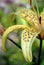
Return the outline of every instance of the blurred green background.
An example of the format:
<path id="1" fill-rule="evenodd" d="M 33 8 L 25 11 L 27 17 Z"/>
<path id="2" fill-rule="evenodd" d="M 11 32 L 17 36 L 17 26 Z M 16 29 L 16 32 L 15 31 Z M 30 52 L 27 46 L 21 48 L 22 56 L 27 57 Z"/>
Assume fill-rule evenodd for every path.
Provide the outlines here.
<path id="1" fill-rule="evenodd" d="M 0 23 L 4 28 L 5 29 L 6 29 L 11 26 L 13 25 L 20 24 L 27 25 L 28 26 L 27 22 L 26 24 L 24 20 L 22 22 L 21 20 L 18 16 L 17 18 L 14 13 L 19 10 L 25 8 L 29 8 L 30 9 L 31 8 L 30 3 L 30 1 L 28 0 L 0 0 Z M 21 48 L 20 50 L 15 44 L 14 45 L 11 41 L 7 40 L 6 44 L 7 42 L 6 48 L 7 46 L 7 51 L 5 52 L 3 51 L 1 46 L 2 44 L 2 37 L 0 34 L 0 65 L 36 65 L 37 64 L 38 56 L 39 48 L 35 48 L 33 44 L 33 51 L 32 49 L 33 53 L 33 56 L 36 56 L 32 58 L 34 58 L 33 62 L 30 63 L 25 61 Z M 9 37 L 14 40 L 14 41 L 20 45 L 21 44 L 20 41 L 20 33 L 17 34 L 13 32 L 13 33 L 10 34 Z M 44 0 L 36 0 L 37 2 L 39 13 L 41 13 L 44 9 Z M 44 65 L 44 49 L 43 44 L 44 46 L 44 41 L 43 39 L 42 52 L 41 61 L 41 65 Z M 32 3 L 36 10 L 36 4 L 35 0 L 32 0 Z M 40 41 L 41 40 L 35 39 L 37 40 L 33 43 L 38 43 L 39 45 Z"/>

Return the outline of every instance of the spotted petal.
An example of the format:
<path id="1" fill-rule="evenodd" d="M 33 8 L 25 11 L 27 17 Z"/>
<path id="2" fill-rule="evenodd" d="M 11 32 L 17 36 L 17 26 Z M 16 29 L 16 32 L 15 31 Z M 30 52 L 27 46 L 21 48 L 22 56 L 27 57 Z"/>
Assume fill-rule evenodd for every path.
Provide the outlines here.
<path id="1" fill-rule="evenodd" d="M 36 13 L 33 11 L 29 9 L 23 9 L 17 12 L 16 13 L 16 14 L 26 20 L 29 24 L 33 26 L 34 28 L 39 29 L 40 26 L 39 21 L 39 20 Z"/>
<path id="2" fill-rule="evenodd" d="M 9 27 L 4 33 L 2 37 L 2 46 L 3 50 L 7 51 L 6 50 L 5 46 L 7 38 L 7 37 L 10 32 L 19 30 L 20 29 L 26 29 L 24 28 L 28 29 L 29 29 L 29 28 L 23 25 L 16 25 Z"/>
<path id="3" fill-rule="evenodd" d="M 29 31 L 30 30 L 26 29 L 22 32 L 21 39 L 21 45 L 24 56 L 26 60 L 26 61 L 31 62 L 32 60 L 32 45 L 36 37 L 39 33 L 39 31 L 37 34 L 37 32 L 33 30 Z"/>

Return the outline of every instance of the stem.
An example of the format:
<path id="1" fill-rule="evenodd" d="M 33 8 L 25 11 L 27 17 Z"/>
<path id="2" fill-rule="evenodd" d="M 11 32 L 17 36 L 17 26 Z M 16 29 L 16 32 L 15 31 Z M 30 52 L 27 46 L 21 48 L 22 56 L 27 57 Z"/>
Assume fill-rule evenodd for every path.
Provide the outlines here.
<path id="1" fill-rule="evenodd" d="M 40 46 L 38 58 L 38 64 L 36 65 L 40 65 L 41 61 L 41 57 L 42 47 L 42 39 L 40 37 Z"/>
<path id="2" fill-rule="evenodd" d="M 36 7 L 37 9 L 37 13 L 39 17 L 39 10 L 38 5 L 36 0 L 35 1 Z"/>
<path id="3" fill-rule="evenodd" d="M 29 0 L 29 5 L 32 6 L 32 0 Z"/>
<path id="4" fill-rule="evenodd" d="M 7 39 L 9 40 L 19 48 L 21 49 L 21 46 L 19 45 L 10 38 Z"/>
<path id="5" fill-rule="evenodd" d="M 33 1 L 32 0 L 28 0 L 31 1 L 29 3 L 32 8 L 33 11 L 37 13 L 35 8 L 33 4 Z"/>

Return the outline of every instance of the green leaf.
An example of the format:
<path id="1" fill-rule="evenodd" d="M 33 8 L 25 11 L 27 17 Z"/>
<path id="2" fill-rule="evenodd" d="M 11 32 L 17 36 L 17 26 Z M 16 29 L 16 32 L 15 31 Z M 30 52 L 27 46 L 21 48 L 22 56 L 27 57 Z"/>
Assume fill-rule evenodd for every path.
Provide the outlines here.
<path id="1" fill-rule="evenodd" d="M 19 16 L 19 18 L 17 15 L 17 24 L 20 25 L 18 24 L 29 26 L 29 25 L 24 19 Z"/>
<path id="2" fill-rule="evenodd" d="M 42 65 L 44 65 L 44 59 L 41 64 Z"/>
<path id="3" fill-rule="evenodd" d="M 4 14 L 2 17 L 2 18 L 1 22 L 4 28 L 6 29 L 11 26 L 15 24 L 14 19 L 15 21 L 15 15 L 11 14 Z"/>

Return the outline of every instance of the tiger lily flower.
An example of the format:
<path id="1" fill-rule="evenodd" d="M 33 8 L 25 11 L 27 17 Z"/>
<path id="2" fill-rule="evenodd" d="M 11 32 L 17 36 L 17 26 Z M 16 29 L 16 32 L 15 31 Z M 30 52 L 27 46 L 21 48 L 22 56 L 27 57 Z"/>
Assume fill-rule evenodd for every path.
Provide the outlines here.
<path id="1" fill-rule="evenodd" d="M 35 39 L 38 35 L 39 34 L 43 40 L 44 36 L 43 37 L 44 33 L 44 12 L 41 13 L 39 17 L 41 17 L 41 20 L 39 20 L 37 13 L 29 9 L 24 9 L 22 10 L 21 10 L 15 13 L 16 15 L 23 19 L 30 24 L 30 26 L 20 25 L 15 25 L 8 28 L 4 33 L 2 37 L 2 46 L 3 50 L 5 50 L 6 52 L 5 46 L 8 35 L 10 32 L 15 31 L 21 29 L 23 29 L 21 35 L 21 46 L 23 54 L 26 60 L 27 61 L 31 62 L 32 60 L 32 45 L 35 40 Z M 41 25 L 40 23 L 41 21 Z"/>

